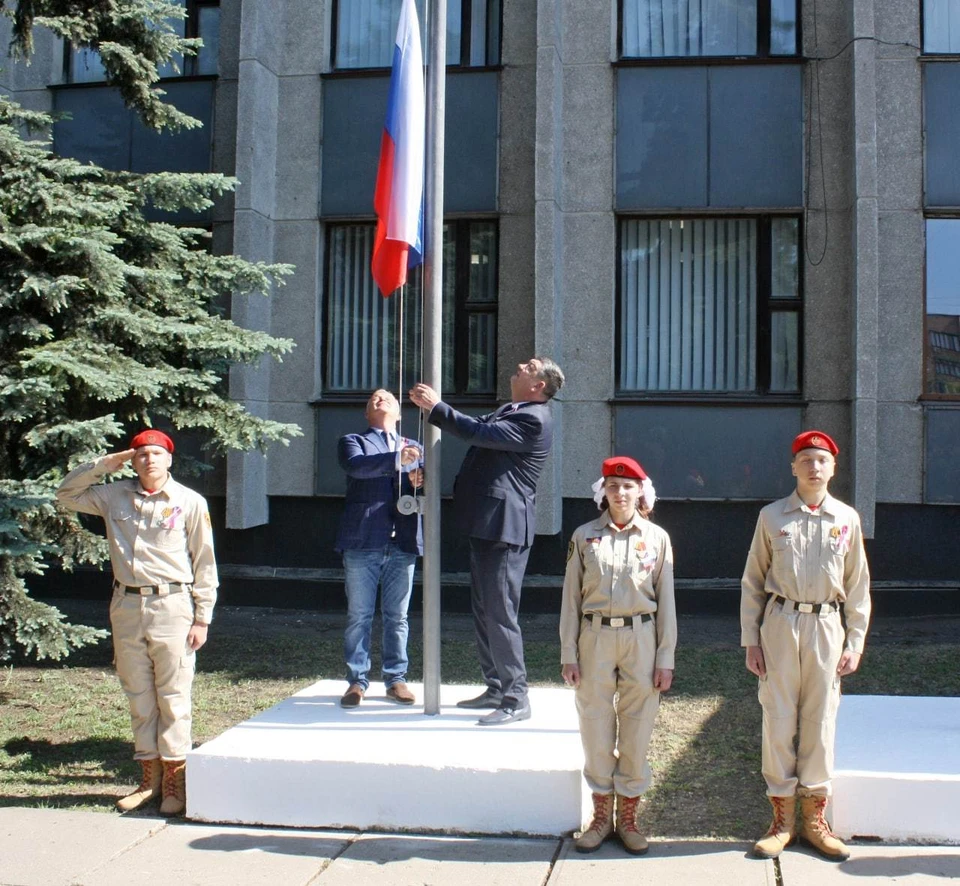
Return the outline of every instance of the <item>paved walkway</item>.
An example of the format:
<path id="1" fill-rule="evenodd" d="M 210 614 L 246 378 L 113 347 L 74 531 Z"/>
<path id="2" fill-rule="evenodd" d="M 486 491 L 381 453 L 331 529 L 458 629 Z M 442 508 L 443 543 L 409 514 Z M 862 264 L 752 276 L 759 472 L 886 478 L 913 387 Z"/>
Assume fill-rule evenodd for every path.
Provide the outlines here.
<path id="1" fill-rule="evenodd" d="M 471 838 L 380 834 L 337 831 L 265 829 L 201 825 L 159 819 L 99 813 L 4 807 L 0 809 L 0 886 L 129 886 L 136 883 L 169 886 L 448 886 L 628 886 L 755 886 L 828 886 L 894 882 L 920 886 L 960 878 L 960 847 L 900 846 L 869 844 L 854 846 L 852 859 L 839 865 L 826 862 L 803 850 L 789 849 L 778 863 L 748 858 L 748 844 L 723 842 L 655 841 L 648 856 L 636 859 L 625 855 L 617 842 L 611 840 L 596 855 L 577 855 L 569 839 Z"/>

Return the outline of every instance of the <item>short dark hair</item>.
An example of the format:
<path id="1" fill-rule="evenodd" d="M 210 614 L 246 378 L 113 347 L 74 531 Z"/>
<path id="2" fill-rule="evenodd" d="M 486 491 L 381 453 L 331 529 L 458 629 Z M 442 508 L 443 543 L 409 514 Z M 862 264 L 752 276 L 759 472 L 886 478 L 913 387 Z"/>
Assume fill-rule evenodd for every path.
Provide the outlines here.
<path id="1" fill-rule="evenodd" d="M 565 380 L 564 375 L 558 364 L 548 357 L 538 356 L 534 358 L 541 364 L 541 368 L 538 378 L 545 382 L 543 392 L 547 399 L 551 399 L 562 387 Z"/>

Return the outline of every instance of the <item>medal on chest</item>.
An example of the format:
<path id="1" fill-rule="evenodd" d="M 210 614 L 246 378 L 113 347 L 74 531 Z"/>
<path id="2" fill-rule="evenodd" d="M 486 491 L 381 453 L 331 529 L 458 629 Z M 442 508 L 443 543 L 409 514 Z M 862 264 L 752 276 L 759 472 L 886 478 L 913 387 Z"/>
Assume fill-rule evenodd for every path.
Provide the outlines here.
<path id="1" fill-rule="evenodd" d="M 169 506 L 162 509 L 158 521 L 158 527 L 169 530 L 177 528 L 177 520 L 182 514 L 182 508 L 178 506 Z"/>

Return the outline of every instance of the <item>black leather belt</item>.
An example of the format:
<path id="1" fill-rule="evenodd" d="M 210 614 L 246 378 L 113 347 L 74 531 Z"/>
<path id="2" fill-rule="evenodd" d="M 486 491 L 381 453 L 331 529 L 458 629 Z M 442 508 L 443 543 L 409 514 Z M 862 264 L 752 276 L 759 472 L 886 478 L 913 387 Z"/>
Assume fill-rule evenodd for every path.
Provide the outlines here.
<path id="1" fill-rule="evenodd" d="M 602 626 L 617 627 L 632 627 L 635 620 L 641 623 L 652 620 L 653 614 L 640 614 L 635 616 L 613 617 L 601 617 L 600 621 Z M 585 616 L 588 618 L 592 618 L 592 616 Z"/>
<path id="2" fill-rule="evenodd" d="M 835 611 L 839 609 L 839 604 L 836 602 L 816 603 L 818 604 L 803 603 L 787 599 L 776 594 L 774 597 L 776 605 L 786 609 L 804 613 L 818 614 L 822 611 Z"/>
<path id="3" fill-rule="evenodd" d="M 145 596 L 154 595 L 179 593 L 188 590 L 189 585 L 175 583 L 159 586 L 144 586 L 138 587 L 122 585 L 116 582 L 115 586 L 118 590 L 122 589 L 125 593 Z M 161 588 L 168 589 L 164 592 Z"/>

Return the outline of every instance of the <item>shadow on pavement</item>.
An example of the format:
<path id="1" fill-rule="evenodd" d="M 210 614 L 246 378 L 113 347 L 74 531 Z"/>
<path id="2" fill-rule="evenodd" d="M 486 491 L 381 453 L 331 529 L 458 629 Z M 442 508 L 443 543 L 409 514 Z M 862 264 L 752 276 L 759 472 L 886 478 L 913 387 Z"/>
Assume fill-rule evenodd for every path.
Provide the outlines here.
<path id="1" fill-rule="evenodd" d="M 960 878 L 960 852 L 948 854 L 923 854 L 922 847 L 918 847 L 918 854 L 893 857 L 873 856 L 859 854 L 868 850 L 861 848 L 855 857 L 843 863 L 838 867 L 846 874 L 863 877 L 888 879 L 894 881 L 916 874 L 922 874 L 926 876 L 956 879 Z"/>
<path id="2" fill-rule="evenodd" d="M 367 834 L 358 840 L 356 832 L 325 831 L 317 835 L 300 834 L 295 831 L 280 833 L 271 830 L 260 833 L 248 831 L 237 833 L 226 832 L 197 838 L 189 843 L 194 850 L 225 852 L 248 852 L 253 850 L 293 856 L 348 857 L 351 861 L 383 864 L 410 859 L 437 862 L 484 863 L 514 863 L 526 861 L 550 861 L 559 849 L 560 839 L 457 837 L 402 836 Z"/>

